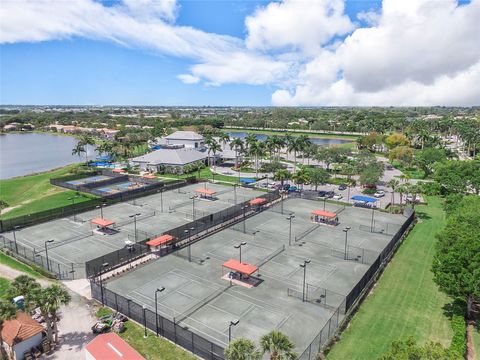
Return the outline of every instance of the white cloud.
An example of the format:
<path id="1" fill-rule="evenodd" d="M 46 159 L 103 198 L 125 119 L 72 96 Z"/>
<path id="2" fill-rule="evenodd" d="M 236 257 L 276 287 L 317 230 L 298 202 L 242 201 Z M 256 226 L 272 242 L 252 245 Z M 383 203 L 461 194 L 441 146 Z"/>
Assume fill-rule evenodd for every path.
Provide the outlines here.
<path id="1" fill-rule="evenodd" d="M 195 84 L 199 83 L 201 79 L 198 77 L 188 74 L 181 74 L 177 76 L 177 78 L 186 84 Z"/>
<path id="2" fill-rule="evenodd" d="M 191 27 L 174 24 L 180 8 L 175 0 L 124 0 L 109 7 L 92 0 L 49 1 L 45 0 L 5 0 L 0 7 L 0 43 L 33 42 L 79 37 L 114 42 L 123 46 L 148 50 L 162 54 L 186 58 L 193 61 L 187 72 L 176 77 L 186 84 L 202 83 L 219 86 L 228 83 L 238 83 L 256 85 L 271 85 L 279 89 L 272 94 L 272 104 L 280 105 L 478 105 L 480 101 L 480 0 L 473 0 L 468 4 L 459 6 L 455 0 L 383 0 L 381 11 L 356 14 L 366 25 L 357 29 L 345 13 L 343 0 L 284 0 L 261 7 L 245 19 L 246 39 L 205 32 Z"/>
<path id="3" fill-rule="evenodd" d="M 297 48 L 307 53 L 316 52 L 335 35 L 343 35 L 353 30 L 354 26 L 348 17 L 344 13 L 344 4 L 342 0 L 285 0 L 280 2 L 273 2 L 264 7 L 258 8 L 253 15 L 247 17 L 245 22 L 248 34 L 246 41 L 247 48 L 261 50 L 283 49 L 287 47 Z"/>
<path id="4" fill-rule="evenodd" d="M 278 90 L 272 96 L 272 102 L 277 105 L 475 105 L 480 103 L 480 83 L 479 79 L 480 45 L 478 38 L 480 31 L 480 1 L 474 0 L 469 5 L 459 6 L 454 0 L 432 1 L 408 1 L 384 0 L 382 10 L 376 26 L 357 29 L 351 33 L 337 49 L 330 51 L 327 56 L 322 50 L 313 60 L 306 63 L 298 75 L 296 84 L 293 88 Z"/>

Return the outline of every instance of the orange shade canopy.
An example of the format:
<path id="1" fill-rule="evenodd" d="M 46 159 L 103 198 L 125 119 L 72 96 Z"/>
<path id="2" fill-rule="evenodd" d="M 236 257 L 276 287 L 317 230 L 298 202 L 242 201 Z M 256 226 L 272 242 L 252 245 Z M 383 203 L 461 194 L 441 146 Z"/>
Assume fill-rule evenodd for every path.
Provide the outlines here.
<path id="1" fill-rule="evenodd" d="M 310 213 L 313 215 L 320 216 L 329 218 L 333 218 L 337 216 L 337 214 L 335 213 L 330 212 L 322 210 L 315 210 Z"/>
<path id="2" fill-rule="evenodd" d="M 146 179 L 155 179 L 156 177 L 155 175 L 148 174 L 141 176 Z"/>
<path id="3" fill-rule="evenodd" d="M 107 227 L 112 225 L 115 223 L 114 221 L 101 218 L 95 218 L 91 220 L 91 223 L 102 227 Z"/>
<path id="4" fill-rule="evenodd" d="M 158 237 L 150 240 L 145 243 L 149 246 L 158 246 L 172 241 L 175 239 L 172 235 L 166 234 L 163 235 Z"/>
<path id="5" fill-rule="evenodd" d="M 122 169 L 113 169 L 112 172 L 117 173 L 124 173 L 124 170 Z"/>
<path id="6" fill-rule="evenodd" d="M 237 260 L 235 259 L 229 259 L 229 260 L 225 262 L 222 266 L 238 272 L 243 274 L 249 276 L 256 272 L 258 269 L 258 267 L 254 265 L 246 263 L 241 263 Z"/>
<path id="7" fill-rule="evenodd" d="M 216 194 L 216 191 L 210 189 L 200 188 L 194 191 L 200 194 L 212 196 L 212 195 Z"/>
<path id="8" fill-rule="evenodd" d="M 264 198 L 257 198 L 250 200 L 249 204 L 252 205 L 260 205 L 265 203 L 268 201 Z"/>

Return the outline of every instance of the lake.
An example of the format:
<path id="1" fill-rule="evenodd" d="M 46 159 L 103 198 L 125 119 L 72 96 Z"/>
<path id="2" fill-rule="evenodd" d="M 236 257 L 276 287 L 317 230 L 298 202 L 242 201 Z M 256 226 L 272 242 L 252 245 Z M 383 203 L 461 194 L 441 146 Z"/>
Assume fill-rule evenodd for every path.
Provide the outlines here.
<path id="1" fill-rule="evenodd" d="M 0 179 L 5 179 L 49 170 L 70 164 L 85 161 L 85 154 L 80 158 L 71 154 L 78 141 L 76 138 L 68 136 L 60 136 L 48 134 L 34 133 L 27 133 L 25 134 L 8 134 L 0 135 Z M 88 147 L 87 152 L 89 159 L 94 159 L 96 155 L 93 147 Z"/>
<path id="2" fill-rule="evenodd" d="M 314 144 L 323 146 L 336 145 L 347 143 L 352 141 L 353 140 L 335 139 L 320 138 L 316 137 L 312 136 L 313 137 L 309 137 L 310 142 Z M 227 134 L 232 138 L 238 138 L 245 139 L 248 133 L 246 132 L 228 132 Z M 257 140 L 264 141 L 268 136 L 269 135 L 261 134 L 254 134 L 257 139 Z M 283 137 L 280 134 L 279 137 Z"/>

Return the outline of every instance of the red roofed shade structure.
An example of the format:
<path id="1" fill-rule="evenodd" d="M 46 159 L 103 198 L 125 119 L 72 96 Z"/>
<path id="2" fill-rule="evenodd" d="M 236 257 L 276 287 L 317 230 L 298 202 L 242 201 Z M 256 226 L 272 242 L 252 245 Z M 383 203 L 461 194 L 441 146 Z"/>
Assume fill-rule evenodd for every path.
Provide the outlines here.
<path id="1" fill-rule="evenodd" d="M 224 263 L 223 263 L 222 267 L 225 267 L 229 269 L 240 273 L 244 275 L 249 276 L 258 271 L 258 267 L 254 265 L 246 263 L 240 263 L 238 260 L 234 259 L 229 259 L 229 260 Z"/>
<path id="2" fill-rule="evenodd" d="M 102 228 L 105 228 L 110 226 L 116 223 L 114 221 L 101 218 L 95 218 L 91 220 L 91 222 L 92 224 L 97 225 Z"/>
<path id="3" fill-rule="evenodd" d="M 115 333 L 107 333 L 105 334 L 101 334 L 97 336 L 89 343 L 85 347 L 86 354 L 85 359 L 90 360 L 146 360 L 139 353 Z"/>
<path id="4" fill-rule="evenodd" d="M 194 191 L 202 195 L 207 195 L 212 196 L 217 193 L 213 190 L 212 189 L 200 188 L 198 189 L 197 189 Z"/>
<path id="5" fill-rule="evenodd" d="M 339 224 L 338 217 L 339 216 L 335 213 L 323 210 L 315 210 L 311 212 L 311 221 L 315 223 L 319 223 L 327 225 L 335 226 Z"/>
<path id="6" fill-rule="evenodd" d="M 266 203 L 268 201 L 264 198 L 256 198 L 249 201 L 250 206 L 251 205 L 261 205 Z"/>
<path id="7" fill-rule="evenodd" d="M 156 176 L 154 175 L 149 174 L 141 176 L 146 179 L 156 179 Z"/>
<path id="8" fill-rule="evenodd" d="M 310 213 L 313 215 L 320 216 L 328 218 L 333 218 L 337 216 L 337 214 L 335 213 L 330 212 L 322 210 L 315 210 Z"/>
<path id="9" fill-rule="evenodd" d="M 150 240 L 146 242 L 146 245 L 154 247 L 160 246 L 164 244 L 166 244 L 174 240 L 175 239 L 172 235 L 166 234 L 163 235 L 158 237 Z"/>
<path id="10" fill-rule="evenodd" d="M 122 169 L 113 169 L 112 172 L 115 173 L 123 173 L 126 172 Z"/>

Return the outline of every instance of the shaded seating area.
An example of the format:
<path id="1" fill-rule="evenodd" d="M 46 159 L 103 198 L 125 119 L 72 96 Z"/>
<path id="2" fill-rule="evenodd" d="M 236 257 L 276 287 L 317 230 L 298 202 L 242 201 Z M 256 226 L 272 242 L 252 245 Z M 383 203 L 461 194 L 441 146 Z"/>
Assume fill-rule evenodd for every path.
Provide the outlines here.
<path id="1" fill-rule="evenodd" d="M 145 174 L 147 175 L 143 175 L 142 178 L 147 179 L 156 179 L 156 176 L 152 174 Z"/>
<path id="2" fill-rule="evenodd" d="M 264 198 L 256 198 L 249 201 L 249 205 L 253 207 L 255 210 L 259 210 L 264 207 L 267 203 L 267 200 Z"/>
<path id="3" fill-rule="evenodd" d="M 113 229 L 113 225 L 116 223 L 114 221 L 102 218 L 95 218 L 91 220 L 91 224 L 97 226 L 97 231 L 103 234 L 107 234 L 109 235 L 114 234 L 118 232 L 117 230 Z"/>
<path id="4" fill-rule="evenodd" d="M 371 208 L 375 208 L 376 206 L 377 199 L 372 197 L 357 195 L 351 197 L 352 202 L 353 200 L 353 205 L 356 207 Z"/>
<path id="5" fill-rule="evenodd" d="M 146 242 L 146 245 L 149 246 L 151 251 L 153 252 L 157 251 L 161 251 L 162 247 L 163 246 L 168 247 L 166 246 L 172 245 L 172 243 L 175 239 L 176 238 L 169 234 L 165 234 L 150 240 Z"/>
<path id="6" fill-rule="evenodd" d="M 117 173 L 122 174 L 126 172 L 122 169 L 113 169 L 112 171 L 113 173 Z"/>
<path id="7" fill-rule="evenodd" d="M 215 197 L 216 191 L 206 188 L 199 188 L 195 190 L 195 193 L 202 199 L 210 200 L 214 200 L 216 199 Z"/>
<path id="8" fill-rule="evenodd" d="M 259 268 L 255 265 L 246 263 L 242 263 L 235 259 L 230 259 L 222 264 L 222 279 L 228 280 L 235 284 L 247 287 L 253 287 L 259 284 L 261 280 L 257 278 L 252 276 L 254 273 L 259 271 Z M 224 268 L 230 270 L 224 275 Z"/>
<path id="9" fill-rule="evenodd" d="M 336 213 L 330 212 L 323 210 L 315 210 L 311 212 L 311 221 L 315 223 L 323 224 L 333 226 L 337 226 L 339 223 L 338 217 Z"/>

